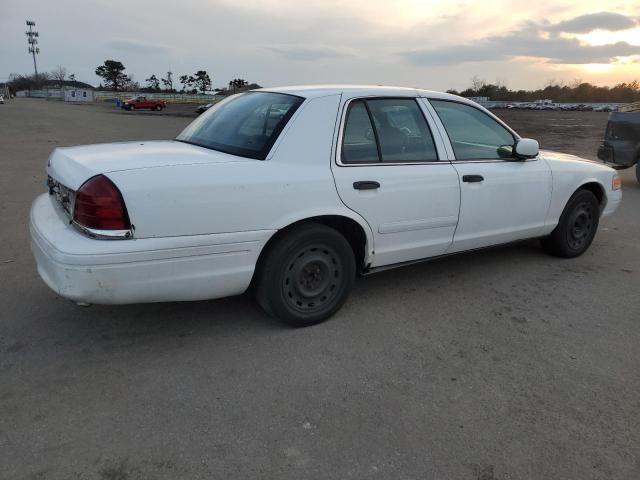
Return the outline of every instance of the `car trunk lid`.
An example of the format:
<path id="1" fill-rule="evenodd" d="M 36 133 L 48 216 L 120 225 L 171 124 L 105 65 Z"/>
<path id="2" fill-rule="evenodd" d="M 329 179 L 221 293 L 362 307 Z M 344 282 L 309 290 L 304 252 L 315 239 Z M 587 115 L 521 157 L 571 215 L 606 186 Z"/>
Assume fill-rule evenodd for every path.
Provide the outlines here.
<path id="1" fill-rule="evenodd" d="M 48 162 L 48 175 L 67 188 L 75 191 L 88 179 L 96 175 L 119 171 L 180 165 L 256 161 L 245 158 L 177 141 L 145 141 L 143 142 L 128 142 L 57 148 L 51 155 Z"/>

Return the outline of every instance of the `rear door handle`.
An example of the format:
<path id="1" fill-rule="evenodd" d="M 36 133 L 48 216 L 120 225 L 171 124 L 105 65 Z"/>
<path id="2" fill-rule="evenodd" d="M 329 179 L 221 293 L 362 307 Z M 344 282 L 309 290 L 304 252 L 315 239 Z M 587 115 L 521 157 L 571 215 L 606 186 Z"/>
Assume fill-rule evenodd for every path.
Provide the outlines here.
<path id="1" fill-rule="evenodd" d="M 376 181 L 357 181 L 353 183 L 353 188 L 357 190 L 374 190 L 380 188 L 380 183 Z"/>
<path id="2" fill-rule="evenodd" d="M 478 182 L 482 182 L 485 178 L 481 175 L 464 175 L 462 179 L 463 179 L 463 182 L 472 183 Z"/>

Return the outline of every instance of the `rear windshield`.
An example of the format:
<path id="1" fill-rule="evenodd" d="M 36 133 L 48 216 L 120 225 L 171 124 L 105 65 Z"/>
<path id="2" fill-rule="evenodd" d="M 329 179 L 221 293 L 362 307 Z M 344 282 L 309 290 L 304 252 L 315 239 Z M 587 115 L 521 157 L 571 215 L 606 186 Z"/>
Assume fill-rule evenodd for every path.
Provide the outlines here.
<path id="1" fill-rule="evenodd" d="M 175 140 L 185 142 L 235 155 L 257 159 L 264 160 L 286 124 L 302 102 L 303 98 L 286 94 L 262 92 L 248 92 L 227 99 L 214 106 L 187 127 Z"/>

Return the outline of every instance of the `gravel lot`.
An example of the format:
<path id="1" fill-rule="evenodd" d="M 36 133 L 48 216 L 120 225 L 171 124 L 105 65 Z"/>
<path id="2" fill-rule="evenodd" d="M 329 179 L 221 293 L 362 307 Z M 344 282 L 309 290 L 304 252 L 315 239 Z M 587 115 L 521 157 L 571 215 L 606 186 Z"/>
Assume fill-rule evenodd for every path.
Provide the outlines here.
<path id="1" fill-rule="evenodd" d="M 80 106 L 22 98 L 0 106 L 0 429 L 0 479 L 9 479 L 348 479 L 640 479 L 640 189 L 631 170 L 623 172 L 624 200 L 617 214 L 603 220 L 593 246 L 581 259 L 563 260 L 547 257 L 533 242 L 433 261 L 360 279 L 346 307 L 331 321 L 309 329 L 289 330 L 270 321 L 247 296 L 207 302 L 82 308 L 55 296 L 39 279 L 29 248 L 28 216 L 31 200 L 43 190 L 45 160 L 54 146 L 101 142 L 171 138 L 190 121 L 188 109 L 172 107 L 162 114 L 120 111 L 108 106 Z M 578 112 L 498 112 L 522 134 L 538 138 L 543 146 L 594 157 L 608 115 Z"/>

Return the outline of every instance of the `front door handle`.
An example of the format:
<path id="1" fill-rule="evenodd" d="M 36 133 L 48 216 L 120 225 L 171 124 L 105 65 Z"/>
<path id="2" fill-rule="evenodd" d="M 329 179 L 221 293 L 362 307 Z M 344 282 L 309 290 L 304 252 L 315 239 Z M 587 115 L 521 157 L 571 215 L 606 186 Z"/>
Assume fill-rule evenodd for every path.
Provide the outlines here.
<path id="1" fill-rule="evenodd" d="M 380 183 L 376 181 L 357 181 L 353 183 L 353 188 L 357 190 L 374 190 L 380 188 Z"/>
<path id="2" fill-rule="evenodd" d="M 472 183 L 478 182 L 482 182 L 485 178 L 481 175 L 464 175 L 462 179 L 463 179 L 463 182 Z"/>

